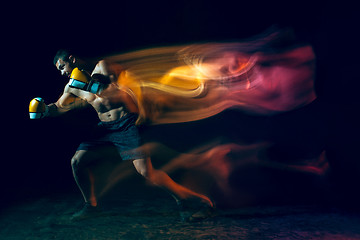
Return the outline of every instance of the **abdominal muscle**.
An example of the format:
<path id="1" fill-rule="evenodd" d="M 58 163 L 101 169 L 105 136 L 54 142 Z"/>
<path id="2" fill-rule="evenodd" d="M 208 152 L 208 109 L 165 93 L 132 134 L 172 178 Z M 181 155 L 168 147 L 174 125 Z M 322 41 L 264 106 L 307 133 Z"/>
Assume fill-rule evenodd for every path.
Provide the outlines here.
<path id="1" fill-rule="evenodd" d="M 126 115 L 127 115 L 127 113 L 124 109 L 124 107 L 119 107 L 119 108 L 108 110 L 110 111 L 104 112 L 98 112 L 98 116 L 99 118 L 102 122 L 106 122 L 115 121 L 120 119 Z"/>
<path id="2" fill-rule="evenodd" d="M 85 100 L 90 104 L 91 104 L 96 111 L 100 120 L 104 122 L 107 122 L 119 120 L 130 112 L 136 112 L 136 108 L 133 102 L 131 102 L 131 99 L 126 92 L 121 90 L 113 85 L 109 85 L 107 89 L 103 90 L 100 95 L 96 94 L 86 93 L 86 96 L 81 90 L 82 96 L 78 97 L 81 97 Z"/>

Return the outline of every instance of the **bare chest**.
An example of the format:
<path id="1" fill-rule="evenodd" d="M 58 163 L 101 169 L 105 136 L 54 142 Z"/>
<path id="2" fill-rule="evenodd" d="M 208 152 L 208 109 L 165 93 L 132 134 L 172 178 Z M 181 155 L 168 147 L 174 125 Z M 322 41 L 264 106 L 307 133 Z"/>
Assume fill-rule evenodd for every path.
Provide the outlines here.
<path id="1" fill-rule="evenodd" d="M 90 102 L 97 111 L 101 113 L 103 112 L 107 112 L 111 110 L 121 108 L 123 105 L 121 92 L 115 87 L 111 85 L 110 86 L 103 90 L 100 94 L 94 95 L 91 102 Z"/>

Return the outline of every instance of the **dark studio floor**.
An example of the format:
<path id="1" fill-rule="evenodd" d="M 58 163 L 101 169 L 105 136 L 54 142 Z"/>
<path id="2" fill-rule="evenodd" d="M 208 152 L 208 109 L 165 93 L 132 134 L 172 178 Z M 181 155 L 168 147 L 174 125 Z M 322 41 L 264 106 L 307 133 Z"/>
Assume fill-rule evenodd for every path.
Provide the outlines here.
<path id="1" fill-rule="evenodd" d="M 146 186 L 138 191 L 134 190 L 138 187 L 135 183 L 135 187 L 124 190 L 117 196 L 107 200 L 103 203 L 104 216 L 98 217 L 77 222 L 69 221 L 70 216 L 82 206 L 81 197 L 77 192 L 54 195 L 42 196 L 31 199 L 14 203 L 3 211 L 0 220 L 0 239 L 35 239 L 76 239 L 80 240 L 91 239 L 101 240 L 112 239 L 231 239 L 360 239 L 360 214 L 350 211 L 342 210 L 338 208 L 310 203 L 300 204 L 262 205 L 233 208 L 225 208 L 220 206 L 215 217 L 204 220 L 200 222 L 186 223 L 180 221 L 175 203 L 169 196 Z"/>

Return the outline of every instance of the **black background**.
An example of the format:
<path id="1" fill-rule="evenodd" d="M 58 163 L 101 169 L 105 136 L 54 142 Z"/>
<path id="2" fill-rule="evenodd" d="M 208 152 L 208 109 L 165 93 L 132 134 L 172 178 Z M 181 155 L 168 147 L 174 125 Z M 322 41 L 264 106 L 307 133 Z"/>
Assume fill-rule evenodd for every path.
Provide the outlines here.
<path id="1" fill-rule="evenodd" d="M 32 121 L 28 119 L 28 104 L 33 97 L 43 97 L 47 103 L 55 102 L 62 92 L 66 79 L 62 78 L 52 63 L 54 55 L 59 48 L 68 48 L 83 56 L 94 57 L 149 47 L 199 42 L 240 40 L 262 32 L 274 24 L 293 27 L 299 38 L 312 44 L 317 56 L 317 69 L 316 88 L 319 99 L 315 107 L 300 114 L 292 113 L 276 120 L 271 136 L 284 145 L 287 139 L 293 139 L 299 148 L 308 149 L 326 147 L 332 165 L 339 177 L 339 188 L 356 186 L 355 170 L 360 160 L 357 153 L 359 144 L 359 74 L 359 36 L 358 32 L 359 12 L 356 7 L 342 1 L 337 4 L 308 1 L 273 1 L 261 2 L 188 0 L 190 1 L 151 1 L 141 2 L 131 1 L 114 3 L 105 1 L 97 3 L 44 2 L 38 4 L 31 2 L 13 4 L 3 9 L 2 32 L 3 47 L 2 68 L 2 84 L 3 88 L 1 182 L 2 201 L 9 203 L 15 200 L 42 193 L 55 193 L 75 188 L 71 174 L 70 160 L 87 125 L 95 122 L 93 112 L 85 111 L 74 120 L 71 114 L 55 119 Z M 236 124 L 232 131 L 235 136 L 238 131 L 250 138 L 256 135 L 262 134 L 258 127 L 259 122 L 240 113 L 227 112 L 212 119 L 198 123 L 194 123 L 199 131 L 207 132 L 207 125 L 225 119 L 235 124 L 234 116 L 254 125 L 252 130 L 243 129 Z M 213 133 L 218 134 L 228 129 L 221 129 Z"/>

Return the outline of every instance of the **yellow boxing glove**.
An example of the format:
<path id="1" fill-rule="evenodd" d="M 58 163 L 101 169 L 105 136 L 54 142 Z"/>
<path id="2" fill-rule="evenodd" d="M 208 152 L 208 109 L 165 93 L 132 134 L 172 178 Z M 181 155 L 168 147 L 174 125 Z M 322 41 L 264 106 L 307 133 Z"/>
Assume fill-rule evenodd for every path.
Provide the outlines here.
<path id="1" fill-rule="evenodd" d="M 98 82 L 91 78 L 86 72 L 82 71 L 77 68 L 74 68 L 72 72 L 70 78 L 69 87 L 74 88 L 75 88 L 90 92 L 94 94 L 98 93 L 101 89 L 101 83 Z"/>
<path id="2" fill-rule="evenodd" d="M 39 97 L 37 97 L 30 101 L 29 107 L 29 111 L 30 119 L 38 119 L 43 118 L 47 116 L 49 112 L 49 107 L 45 104 L 43 99 Z"/>

